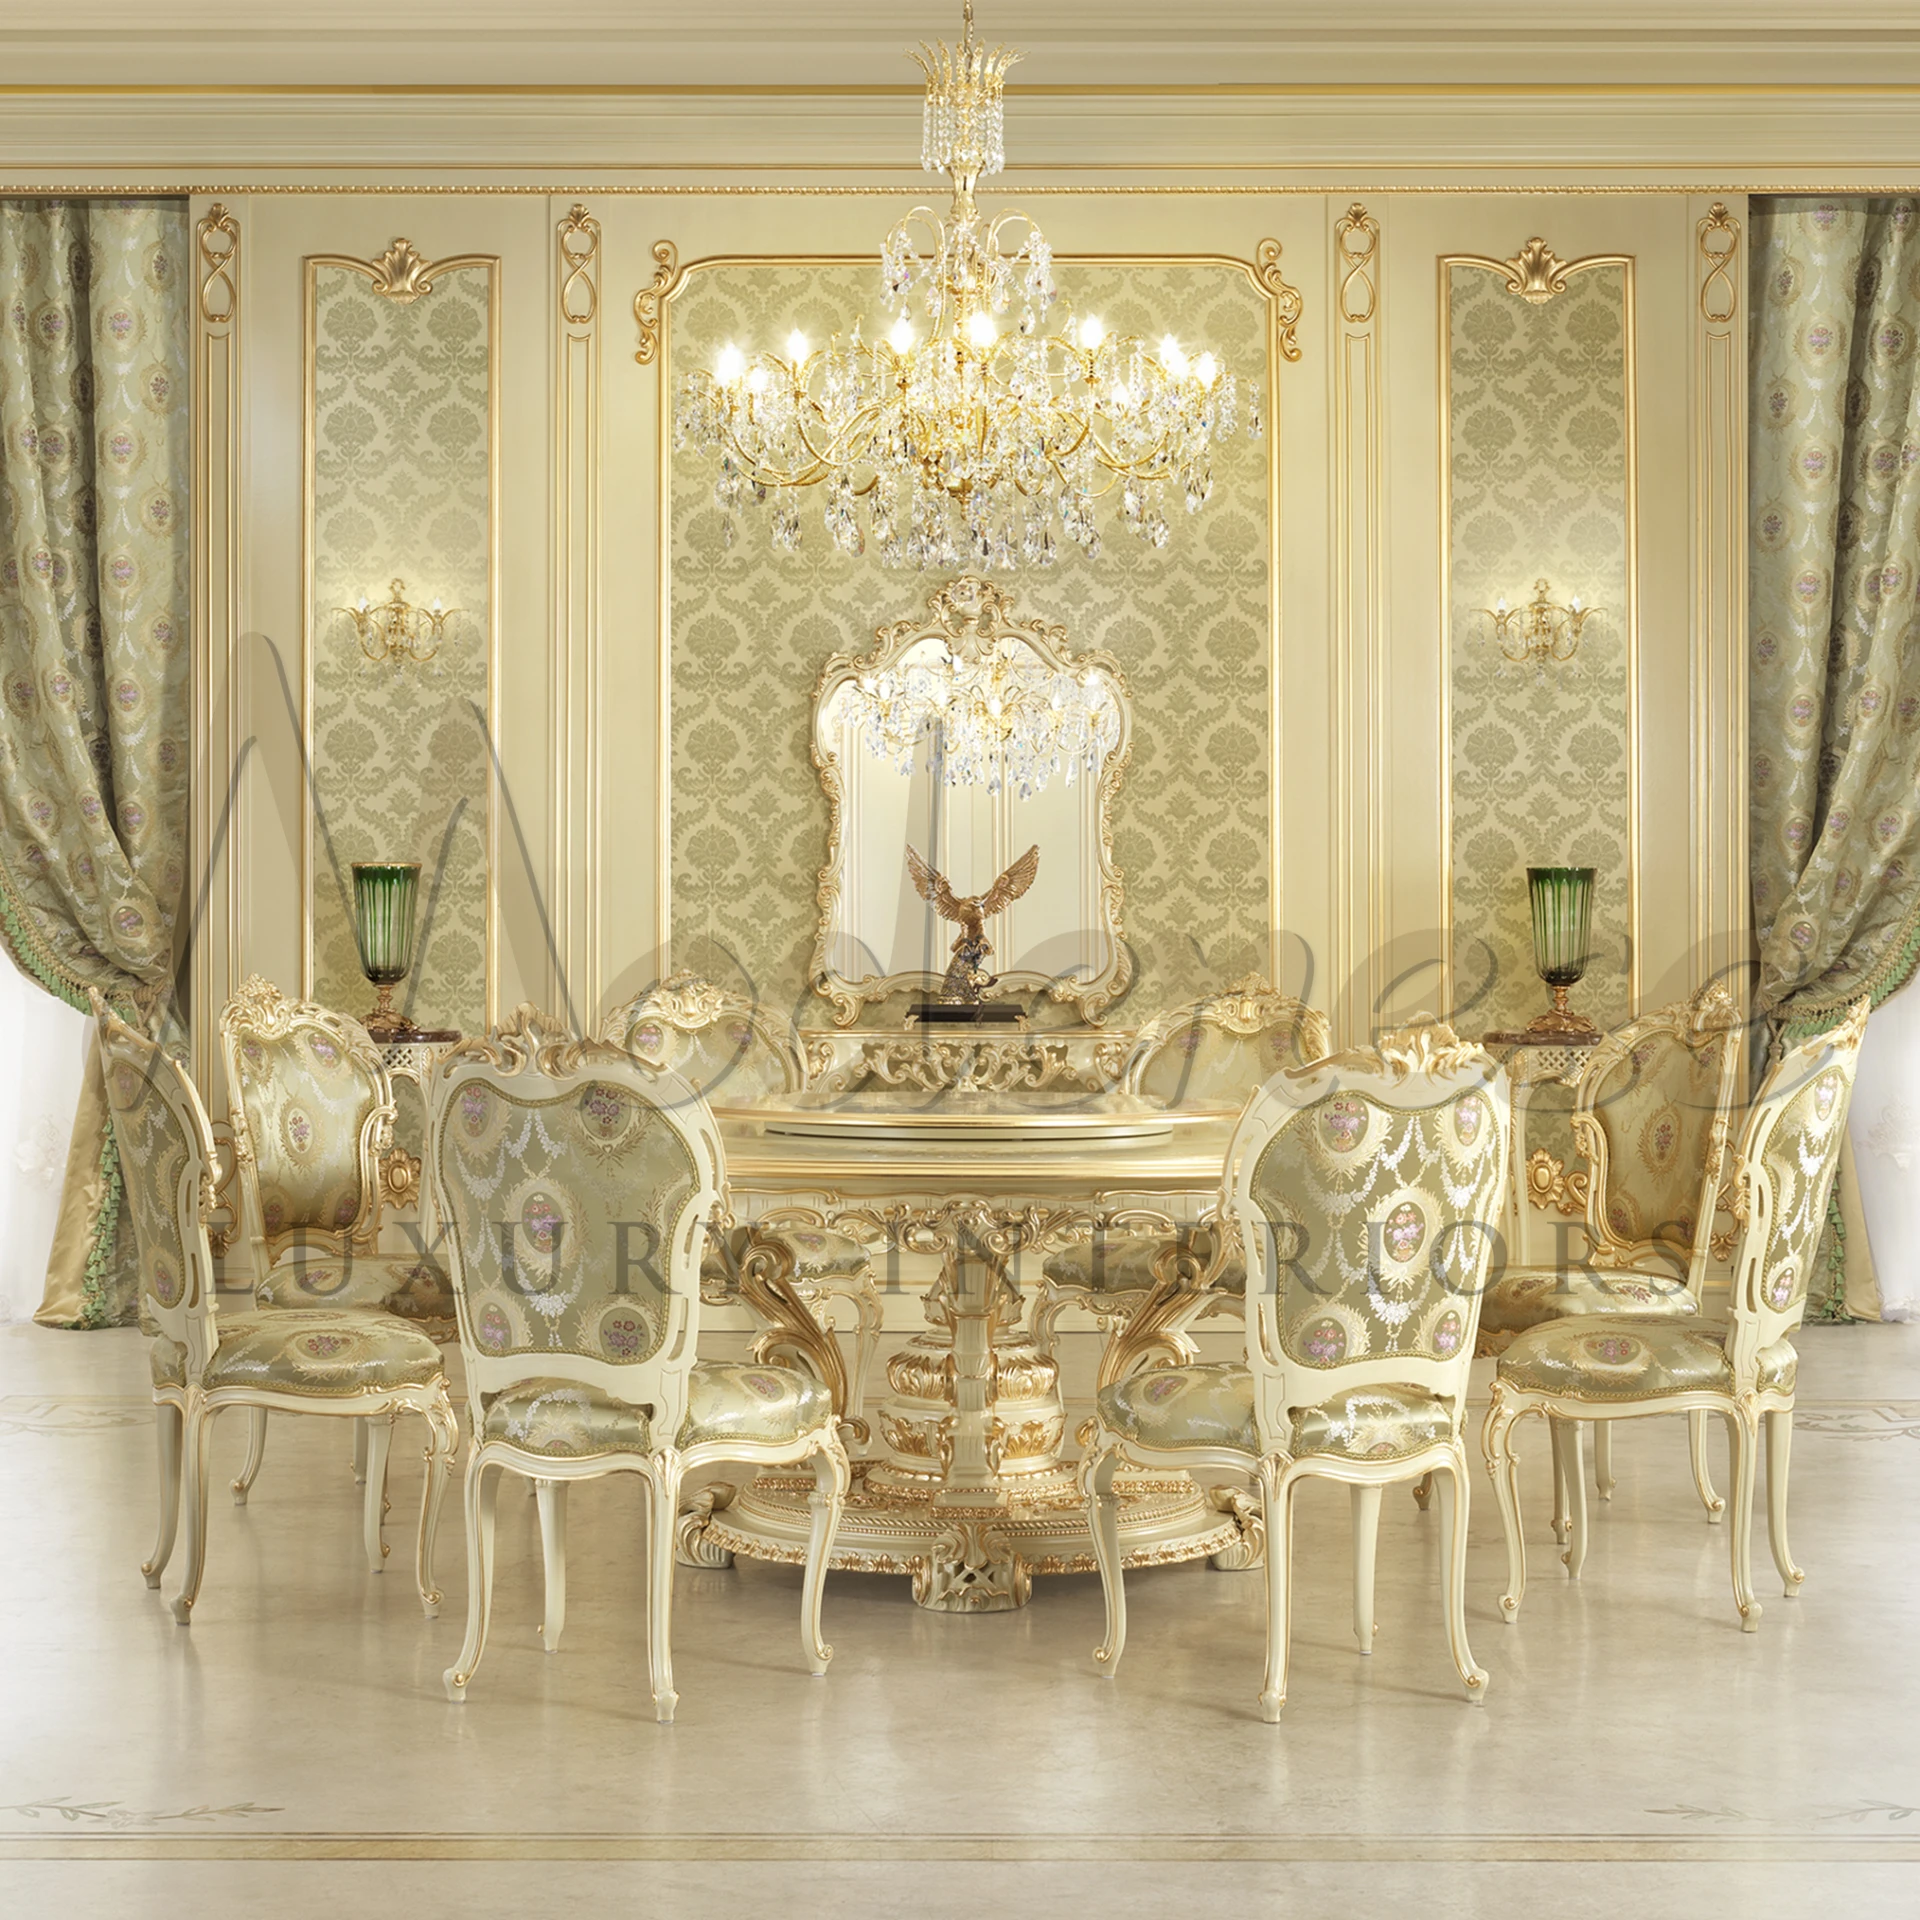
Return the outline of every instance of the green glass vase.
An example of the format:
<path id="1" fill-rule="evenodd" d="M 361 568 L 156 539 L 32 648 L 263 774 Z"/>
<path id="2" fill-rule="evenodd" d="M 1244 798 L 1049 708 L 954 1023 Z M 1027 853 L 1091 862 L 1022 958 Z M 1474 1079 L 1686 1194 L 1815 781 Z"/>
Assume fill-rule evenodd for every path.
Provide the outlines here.
<path id="1" fill-rule="evenodd" d="M 353 863 L 356 944 L 362 971 L 377 990 L 377 1005 L 362 1023 L 375 1038 L 388 1038 L 407 1030 L 407 1022 L 392 1006 L 392 991 L 407 975 L 413 962 L 420 867 L 416 862 Z"/>
<path id="2" fill-rule="evenodd" d="M 1585 1040 L 1598 1036 L 1594 1024 L 1568 1008 L 1568 990 L 1582 979 L 1590 961 L 1592 898 L 1597 869 L 1590 867 L 1529 867 L 1527 871 L 1534 953 L 1537 970 L 1552 994 L 1553 1008 L 1530 1024 L 1529 1034 Z"/>

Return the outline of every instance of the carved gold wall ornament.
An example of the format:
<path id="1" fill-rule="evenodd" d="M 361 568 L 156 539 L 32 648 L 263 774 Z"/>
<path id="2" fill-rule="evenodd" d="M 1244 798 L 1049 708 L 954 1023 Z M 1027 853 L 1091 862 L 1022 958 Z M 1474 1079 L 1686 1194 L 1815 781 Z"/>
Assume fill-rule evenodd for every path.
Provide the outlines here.
<path id="1" fill-rule="evenodd" d="M 1255 260 L 1255 279 L 1273 303 L 1273 320 L 1280 355 L 1289 362 L 1298 362 L 1303 355 L 1295 332 L 1304 313 L 1304 298 L 1286 279 L 1281 269 L 1282 249 L 1279 240 L 1267 238 L 1257 244 Z"/>
<path id="2" fill-rule="evenodd" d="M 1373 319 L 1377 305 L 1374 269 L 1380 234 L 1379 222 L 1357 201 L 1335 224 L 1335 242 L 1341 276 L 1336 301 L 1341 319 L 1350 325 L 1363 326 Z"/>
<path id="3" fill-rule="evenodd" d="M 1731 322 L 1738 310 L 1738 290 L 1731 271 L 1739 247 L 1740 225 L 1723 202 L 1714 202 L 1697 225 L 1697 247 L 1707 269 L 1698 293 L 1701 317 L 1711 325 L 1724 326 Z"/>
<path id="4" fill-rule="evenodd" d="M 406 305 L 433 292 L 433 276 L 441 268 L 420 254 L 405 236 L 396 236 L 386 251 L 372 262 L 371 278 L 374 292 Z"/>
<path id="5" fill-rule="evenodd" d="M 1527 241 L 1516 256 L 1503 263 L 1507 271 L 1506 289 L 1532 304 L 1542 304 L 1566 289 L 1569 264 L 1556 257 L 1541 236 L 1535 236 Z"/>
<path id="6" fill-rule="evenodd" d="M 237 275 L 240 234 L 236 220 L 221 203 L 216 202 L 196 225 L 196 239 L 204 271 L 199 293 L 200 318 L 208 327 L 222 327 L 231 324 L 237 312 Z"/>
<path id="7" fill-rule="evenodd" d="M 601 223 L 576 202 L 561 222 L 556 235 L 562 278 L 558 295 L 559 316 L 565 325 L 577 328 L 591 327 L 597 315 L 599 291 L 594 269 L 601 237 Z"/>
<path id="8" fill-rule="evenodd" d="M 666 307 L 685 279 L 687 270 L 680 267 L 676 248 L 672 242 L 660 239 L 651 249 L 656 268 L 652 283 L 635 293 L 633 308 L 638 334 L 638 342 L 634 357 L 640 365 L 651 365 L 659 355 L 665 328 Z"/>

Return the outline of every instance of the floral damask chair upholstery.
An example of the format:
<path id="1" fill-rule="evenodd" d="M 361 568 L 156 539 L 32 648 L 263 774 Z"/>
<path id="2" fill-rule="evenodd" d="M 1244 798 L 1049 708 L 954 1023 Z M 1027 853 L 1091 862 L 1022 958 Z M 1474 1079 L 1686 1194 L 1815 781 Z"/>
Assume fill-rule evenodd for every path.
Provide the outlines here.
<path id="1" fill-rule="evenodd" d="M 110 1116 L 137 1253 L 143 1316 L 154 1332 L 149 1357 L 159 1437 L 160 1515 L 157 1544 L 142 1573 L 157 1588 L 174 1546 L 184 1486 L 188 1560 L 173 1614 L 188 1625 L 205 1567 L 211 1431 L 217 1414 L 229 1408 L 354 1417 L 371 1423 L 380 1460 L 363 1500 L 363 1539 L 371 1571 L 382 1571 L 387 1550 L 381 1538 L 385 1455 L 393 1424 L 403 1412 L 419 1413 L 428 1423 L 425 1481 L 415 1573 L 423 1606 L 431 1618 L 440 1603 L 432 1578 L 433 1539 L 441 1495 L 458 1440 L 440 1351 L 419 1327 L 377 1310 L 309 1308 L 216 1313 L 206 1219 L 213 1206 L 213 1141 L 204 1109 L 183 1068 L 159 1046 L 115 1017 L 96 997 Z"/>
<path id="2" fill-rule="evenodd" d="M 422 1252 L 385 1256 L 376 1251 L 381 1221 L 381 1162 L 389 1143 L 394 1107 L 391 1085 L 378 1050 L 359 1023 L 316 1004 L 290 1000 L 257 975 L 243 985 L 221 1013 L 221 1037 L 229 1087 L 242 1220 L 255 1257 L 255 1303 L 264 1306 L 376 1307 L 422 1322 L 438 1337 L 452 1338 L 452 1304 L 445 1271 Z"/>
<path id="3" fill-rule="evenodd" d="M 1735 1603 L 1745 1629 L 1754 1630 L 1762 1612 L 1752 1593 L 1751 1542 L 1760 1427 L 1766 1430 L 1769 1536 L 1775 1563 L 1790 1598 L 1804 1580 L 1788 1549 L 1786 1514 L 1797 1358 L 1790 1336 L 1800 1323 L 1824 1226 L 1870 1003 L 1863 997 L 1839 1026 L 1786 1052 L 1769 1075 L 1748 1116 L 1738 1164 L 1744 1202 L 1727 1326 L 1710 1328 L 1679 1319 L 1637 1319 L 1617 1314 L 1548 1321 L 1516 1337 L 1500 1356 L 1482 1441 L 1505 1528 L 1510 1571 L 1501 1611 L 1512 1622 L 1525 1590 L 1525 1550 L 1519 1512 L 1513 1430 L 1518 1419 L 1546 1415 L 1573 1512 L 1563 1561 L 1577 1579 L 1588 1549 L 1579 1423 L 1682 1413 L 1719 1413 L 1728 1427 L 1732 1465 L 1730 1558 Z"/>
<path id="4" fill-rule="evenodd" d="M 1236 1110 L 1275 1073 L 1322 1058 L 1330 1049 L 1330 1030 L 1325 1015 L 1250 974 L 1234 986 L 1163 1015 L 1139 1032 L 1122 1071 L 1121 1090 L 1154 1098 L 1170 1106 L 1213 1105 Z M 1163 1275 L 1170 1252 L 1179 1254 L 1206 1282 L 1206 1298 L 1194 1315 L 1237 1307 L 1246 1287 L 1236 1231 L 1214 1219 L 1181 1225 L 1170 1235 L 1162 1228 L 1131 1230 L 1123 1223 L 1091 1241 L 1055 1252 L 1043 1264 L 1045 1286 L 1037 1297 L 1033 1319 L 1035 1339 L 1050 1354 L 1060 1314 L 1076 1305 L 1099 1316 L 1109 1326 L 1126 1320 Z M 1178 1346 L 1185 1337 L 1175 1329 L 1167 1337 Z"/>
<path id="5" fill-rule="evenodd" d="M 710 1103 L 726 1106 L 797 1093 L 808 1084 L 805 1057 L 796 1026 L 750 999 L 683 970 L 613 1010 L 601 1024 L 600 1036 L 652 1066 L 672 1068 Z M 855 1346 L 842 1413 L 859 1419 L 882 1324 L 882 1308 L 867 1246 L 801 1211 L 773 1216 L 759 1225 L 792 1255 L 799 1297 L 831 1326 L 832 1299 L 845 1299 L 855 1316 Z M 749 1230 L 735 1225 L 726 1241 L 709 1247 L 701 1276 L 710 1301 L 736 1298 L 739 1266 L 748 1254 Z"/>
<path id="6" fill-rule="evenodd" d="M 1714 980 L 1688 1001 L 1642 1016 L 1595 1046 L 1577 1082 L 1571 1123 L 1576 1143 L 1589 1163 L 1584 1258 L 1545 1266 L 1513 1266 L 1493 1277 L 1482 1313 L 1482 1350 L 1498 1354 L 1520 1333 L 1553 1320 L 1614 1314 L 1686 1322 L 1699 1313 L 1724 1182 L 1740 1040 L 1739 1012 L 1724 983 Z M 1711 1518 L 1723 1507 L 1712 1486 L 1705 1455 L 1705 1413 L 1690 1422 L 1690 1449 L 1697 1488 Z M 1613 1492 L 1609 1427 L 1596 1428 L 1594 1466 L 1603 1499 Z M 1566 1530 L 1568 1496 L 1557 1475 L 1564 1451 L 1556 1451 L 1555 1510 L 1557 1531 Z"/>
<path id="7" fill-rule="evenodd" d="M 526 1006 L 504 1030 L 457 1046 L 437 1066 L 430 1092 L 427 1175 L 437 1215 L 447 1229 L 473 1440 L 465 1470 L 470 1602 L 464 1646 L 444 1679 L 450 1699 L 463 1700 L 485 1644 L 491 1603 L 495 1506 L 501 1470 L 528 1477 L 540 1492 L 547 1577 L 546 1648 L 556 1649 L 564 1612 L 566 1483 L 576 1479 L 630 1471 L 649 1489 L 648 1603 L 651 1682 L 656 1718 L 671 1721 L 676 1703 L 669 1646 L 677 1512 L 683 1477 L 723 1458 L 772 1465 L 812 1459 L 816 1478 L 802 1605 L 802 1641 L 810 1670 L 823 1673 L 832 1653 L 819 1634 L 823 1575 L 851 1474 L 829 1391 L 814 1377 L 778 1366 L 696 1360 L 702 1243 L 725 1194 L 719 1135 L 708 1106 L 677 1072 L 644 1066 L 612 1043 L 576 1039 Z"/>
<path id="8" fill-rule="evenodd" d="M 1465 1630 L 1464 1577 L 1469 1495 L 1461 1426 L 1483 1285 L 1501 1215 L 1508 1131 L 1508 1082 L 1492 1058 L 1436 1024 L 1383 1036 L 1378 1050 L 1355 1050 L 1271 1079 L 1251 1101 L 1233 1140 L 1226 1172 L 1251 1283 L 1245 1363 L 1171 1366 L 1134 1372 L 1102 1388 L 1081 1474 L 1107 1602 L 1107 1636 L 1094 1657 L 1111 1673 L 1125 1644 L 1126 1619 L 1113 1478 L 1124 1461 L 1190 1471 L 1204 1467 L 1254 1476 L 1260 1489 L 1266 1546 L 1268 1652 L 1260 1702 L 1264 1718 L 1277 1721 L 1286 1695 L 1290 1640 L 1292 1507 L 1300 1484 L 1315 1476 L 1349 1485 L 1354 1516 L 1354 1625 L 1361 1652 L 1372 1650 L 1375 1537 L 1383 1486 L 1435 1473 L 1442 1497 L 1445 1612 L 1453 1658 L 1469 1699 L 1483 1699 L 1488 1676 L 1474 1663 Z"/>

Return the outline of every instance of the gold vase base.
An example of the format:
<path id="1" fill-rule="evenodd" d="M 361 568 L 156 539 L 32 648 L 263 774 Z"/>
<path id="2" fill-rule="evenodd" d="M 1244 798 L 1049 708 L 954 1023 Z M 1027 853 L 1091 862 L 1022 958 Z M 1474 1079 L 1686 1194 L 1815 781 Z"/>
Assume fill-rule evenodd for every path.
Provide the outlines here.
<path id="1" fill-rule="evenodd" d="M 1003 1479 L 1005 1505 L 936 1505 L 937 1482 L 915 1489 L 870 1479 L 859 1461 L 828 1564 L 834 1570 L 910 1576 L 916 1603 L 931 1611 L 967 1614 L 1013 1610 L 1028 1603 L 1033 1576 L 1098 1571 L 1083 1500 L 1072 1481 L 1026 1490 Z M 679 1536 L 683 1563 L 721 1566 L 731 1554 L 787 1564 L 804 1564 L 810 1531 L 813 1474 L 784 1469 L 765 1472 L 744 1487 L 708 1486 L 682 1518 Z M 1245 1541 L 1240 1523 L 1183 1473 L 1123 1473 L 1116 1478 L 1122 1560 L 1126 1567 L 1152 1566 L 1242 1551 Z"/>

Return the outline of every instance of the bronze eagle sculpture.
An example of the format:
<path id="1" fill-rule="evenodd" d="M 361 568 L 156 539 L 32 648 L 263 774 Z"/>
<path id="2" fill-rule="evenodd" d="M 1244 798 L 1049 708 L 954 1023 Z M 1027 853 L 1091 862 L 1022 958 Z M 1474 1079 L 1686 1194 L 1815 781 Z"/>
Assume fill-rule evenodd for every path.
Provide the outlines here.
<path id="1" fill-rule="evenodd" d="M 983 991 L 997 983 L 997 977 L 988 972 L 984 963 L 993 950 L 984 933 L 984 920 L 1026 894 L 1037 874 L 1040 852 L 1036 843 L 1009 866 L 983 894 L 957 896 L 946 878 L 909 845 L 906 858 L 917 891 L 941 917 L 958 923 L 960 930 L 953 943 L 951 960 L 940 989 L 940 1000 L 946 1004 L 979 1005 Z"/>

